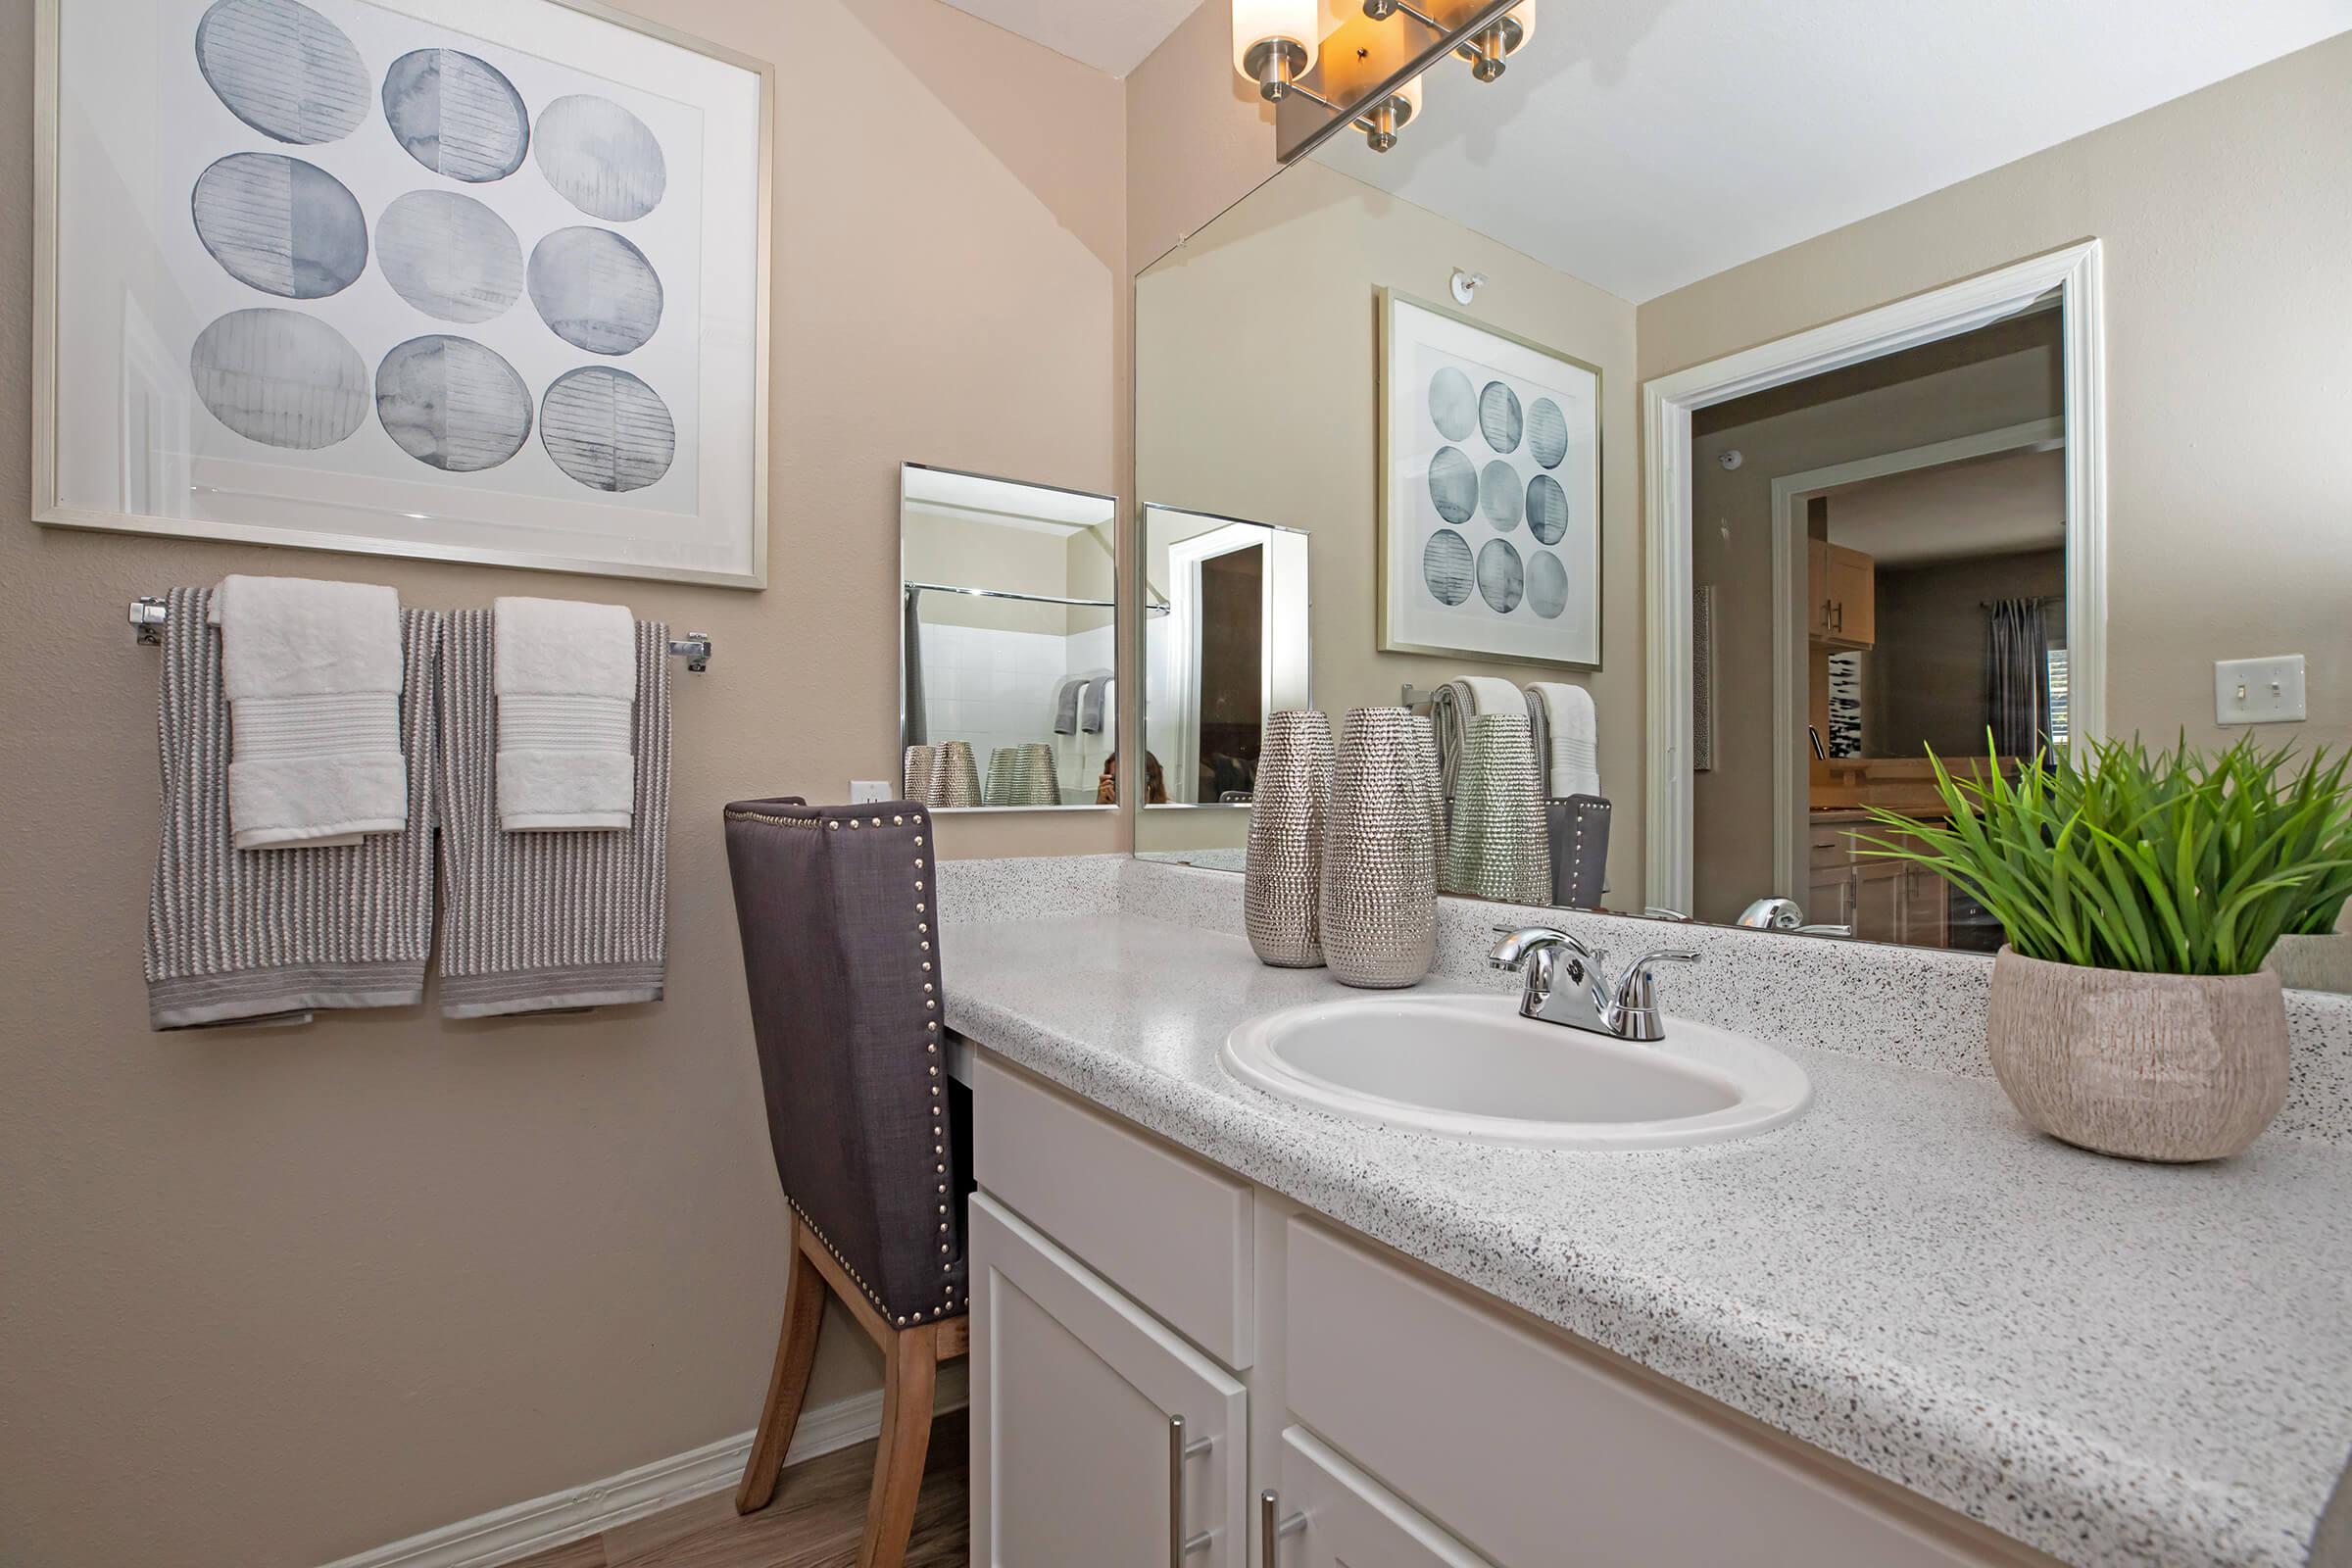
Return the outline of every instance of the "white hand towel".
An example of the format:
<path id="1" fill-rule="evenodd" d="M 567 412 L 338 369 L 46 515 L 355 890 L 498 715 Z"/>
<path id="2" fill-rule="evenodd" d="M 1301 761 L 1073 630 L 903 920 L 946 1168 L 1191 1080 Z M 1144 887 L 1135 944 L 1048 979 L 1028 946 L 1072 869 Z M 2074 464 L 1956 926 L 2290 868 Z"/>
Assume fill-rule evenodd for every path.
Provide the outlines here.
<path id="1" fill-rule="evenodd" d="M 1599 796 L 1596 714 L 1591 695 L 1585 688 L 1562 682 L 1532 683 L 1527 690 L 1545 706 L 1549 756 L 1546 760 L 1546 792 L 1555 799 L 1576 795 Z"/>
<path id="2" fill-rule="evenodd" d="M 365 834 L 401 832 L 408 827 L 409 779 L 399 728 L 403 671 L 400 608 L 396 591 L 379 585 L 230 575 L 213 598 L 221 639 L 222 690 L 230 705 L 232 754 L 228 789 L 232 846 L 240 851 L 357 843 Z"/>
<path id="3" fill-rule="evenodd" d="M 631 748 L 632 713 L 638 681 L 635 622 L 627 607 L 503 596 L 494 602 L 494 678 L 497 701 L 496 796 L 500 826 L 507 831 L 625 830 L 632 826 L 636 769 Z"/>

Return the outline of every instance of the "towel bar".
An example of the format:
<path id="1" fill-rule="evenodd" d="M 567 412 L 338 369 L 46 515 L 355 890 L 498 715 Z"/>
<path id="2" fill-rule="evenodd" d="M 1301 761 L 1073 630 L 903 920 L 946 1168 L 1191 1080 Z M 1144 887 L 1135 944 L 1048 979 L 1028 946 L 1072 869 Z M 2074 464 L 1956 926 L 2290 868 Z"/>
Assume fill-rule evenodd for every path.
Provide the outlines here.
<path id="1" fill-rule="evenodd" d="M 142 596 L 129 602 L 126 619 L 134 629 L 136 643 L 160 647 L 163 629 L 169 617 L 167 601 L 159 597 Z M 690 631 L 685 637 L 668 639 L 668 654 L 687 660 L 686 669 L 692 673 L 705 673 L 715 652 L 714 639 L 708 633 Z"/>

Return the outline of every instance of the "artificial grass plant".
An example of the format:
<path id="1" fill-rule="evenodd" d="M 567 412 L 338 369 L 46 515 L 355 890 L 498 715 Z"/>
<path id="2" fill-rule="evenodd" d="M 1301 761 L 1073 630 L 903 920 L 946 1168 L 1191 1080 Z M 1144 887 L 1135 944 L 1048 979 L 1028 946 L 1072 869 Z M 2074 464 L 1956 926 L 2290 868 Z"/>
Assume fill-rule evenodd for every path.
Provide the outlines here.
<path id="1" fill-rule="evenodd" d="M 1857 834 L 1862 854 L 1924 865 L 1979 902 L 2002 924 L 2011 947 L 2023 956 L 2073 965 L 2180 975 L 2236 975 L 2257 971 L 2280 935 L 2328 930 L 2352 890 L 2352 788 L 2346 784 L 2348 754 L 2330 762 L 2323 752 L 2298 768 L 2288 748 L 2265 753 L 2249 736 L 2212 758 L 2180 746 L 2152 756 L 2140 741 L 2106 741 L 2055 760 L 2042 753 L 2005 778 L 1997 756 L 1984 776 L 1956 780 L 1930 749 L 1948 822 L 1926 822 L 1879 808 L 1866 808 L 1875 825 L 1917 841 L 1914 847 Z"/>

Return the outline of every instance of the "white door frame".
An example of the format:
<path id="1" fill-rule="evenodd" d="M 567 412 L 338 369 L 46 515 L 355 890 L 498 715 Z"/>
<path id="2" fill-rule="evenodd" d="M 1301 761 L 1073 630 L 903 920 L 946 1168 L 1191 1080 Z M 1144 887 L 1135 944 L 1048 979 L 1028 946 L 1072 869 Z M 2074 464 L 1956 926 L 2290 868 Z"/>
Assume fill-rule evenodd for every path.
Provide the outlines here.
<path id="1" fill-rule="evenodd" d="M 1644 527 L 1646 551 L 1645 897 L 1648 903 L 1688 909 L 1692 887 L 1691 798 L 1688 765 L 1691 742 L 1691 416 L 1693 411 L 1962 333 L 2031 309 L 2056 288 L 2060 294 L 2066 447 L 2070 719 L 2075 734 L 2093 739 L 2105 733 L 2106 510 L 2103 336 L 2100 241 L 2093 239 L 1649 381 L 1644 384 Z"/>
<path id="2" fill-rule="evenodd" d="M 1781 476 L 1771 480 L 1773 605 L 1773 745 L 1775 895 L 1801 901 L 1808 885 L 1799 856 L 1800 830 L 1810 792 L 1810 748 L 1797 745 L 1805 708 L 1808 641 L 1799 631 L 1805 606 L 1803 554 L 1798 543 L 1806 538 L 1805 503 L 1816 494 L 1855 483 L 2008 453 L 2057 450 L 2065 445 L 2065 420 L 2052 417 Z"/>

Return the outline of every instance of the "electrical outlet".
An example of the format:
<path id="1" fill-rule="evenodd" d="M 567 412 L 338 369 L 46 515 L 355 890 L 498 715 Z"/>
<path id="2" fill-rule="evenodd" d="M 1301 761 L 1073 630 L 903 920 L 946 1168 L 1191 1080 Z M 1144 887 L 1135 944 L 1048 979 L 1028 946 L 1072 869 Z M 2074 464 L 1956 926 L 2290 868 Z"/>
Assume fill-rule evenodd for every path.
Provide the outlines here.
<path id="1" fill-rule="evenodd" d="M 873 780 L 852 780 L 850 786 L 850 804 L 859 804 L 885 802 L 893 799 L 893 791 L 889 782 Z"/>
<path id="2" fill-rule="evenodd" d="M 2302 721 L 2306 718 L 2305 656 L 2290 656 L 2217 662 L 2215 665 L 2216 722 L 2222 726 Z"/>

